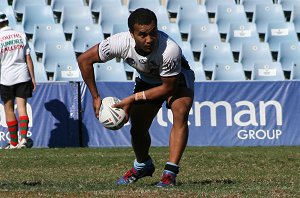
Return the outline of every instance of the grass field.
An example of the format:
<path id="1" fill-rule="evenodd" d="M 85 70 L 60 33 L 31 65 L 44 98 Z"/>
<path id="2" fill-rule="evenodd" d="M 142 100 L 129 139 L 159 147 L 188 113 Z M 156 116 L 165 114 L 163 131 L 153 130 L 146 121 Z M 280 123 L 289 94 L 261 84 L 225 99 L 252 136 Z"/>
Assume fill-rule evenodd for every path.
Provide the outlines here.
<path id="1" fill-rule="evenodd" d="M 82 148 L 46 149 L 0 150 L 0 197 L 157 197 L 277 197 L 300 197 L 300 147 L 187 147 L 181 163 L 181 171 L 177 178 L 178 186 L 167 189 L 160 189 L 154 186 L 159 179 L 165 162 L 168 157 L 168 148 L 151 148 L 151 154 L 156 166 L 156 171 L 153 176 L 144 178 L 129 186 L 116 186 L 113 182 L 131 166 L 135 155 L 130 148 Z"/>

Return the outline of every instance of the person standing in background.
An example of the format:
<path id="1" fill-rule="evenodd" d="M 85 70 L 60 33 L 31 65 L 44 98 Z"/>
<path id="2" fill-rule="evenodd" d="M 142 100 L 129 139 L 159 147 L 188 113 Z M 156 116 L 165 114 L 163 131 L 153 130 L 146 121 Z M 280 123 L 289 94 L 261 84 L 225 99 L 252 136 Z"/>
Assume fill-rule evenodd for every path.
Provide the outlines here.
<path id="1" fill-rule="evenodd" d="M 6 119 L 6 121 L 10 135 L 10 143 L 4 148 L 6 149 L 27 148 L 27 133 L 29 120 L 26 107 L 27 99 L 32 97 L 32 92 L 35 90 L 36 86 L 34 74 L 34 66 L 30 54 L 30 50 L 25 33 L 14 30 L 9 26 L 9 22 L 7 17 L 4 13 L 0 12 L 0 66 L 1 70 L 0 87 L 1 100 L 3 100 Z M 18 119 L 14 111 L 15 101 L 17 105 Z M 18 133 L 18 128 L 20 128 L 20 139 Z"/>

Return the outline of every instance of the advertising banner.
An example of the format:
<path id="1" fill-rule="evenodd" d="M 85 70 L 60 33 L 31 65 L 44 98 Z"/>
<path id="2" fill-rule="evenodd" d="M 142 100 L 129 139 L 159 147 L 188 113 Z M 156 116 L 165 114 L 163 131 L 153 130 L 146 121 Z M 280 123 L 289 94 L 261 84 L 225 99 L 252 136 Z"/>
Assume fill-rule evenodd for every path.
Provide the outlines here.
<path id="1" fill-rule="evenodd" d="M 250 81 L 242 82 L 195 82 L 195 98 L 188 118 L 189 130 L 188 146 L 285 146 L 300 145 L 300 130 L 298 126 L 299 122 L 300 108 L 300 81 L 280 81 L 272 82 Z M 105 129 L 94 115 L 91 95 L 84 83 L 63 82 L 59 83 L 39 83 L 33 97 L 28 100 L 27 108 L 30 121 L 28 136 L 34 140 L 34 147 L 42 148 L 67 147 L 126 147 L 131 146 L 130 127 L 130 120 L 122 129 L 115 131 Z M 155 118 L 149 131 L 152 138 L 152 146 L 168 146 L 169 138 L 173 120 L 171 111 L 163 105 Z M 133 93 L 134 82 L 96 82 L 102 98 L 112 96 L 122 99 Z M 3 103 L 0 103 L 0 147 L 5 146 L 9 140 Z"/>
<path id="2" fill-rule="evenodd" d="M 299 90 L 300 83 L 296 81 L 281 81 L 272 82 L 250 81 L 242 82 L 203 82 L 195 83 L 195 92 L 194 103 L 189 116 L 189 136 L 188 145 L 193 146 L 267 146 L 290 145 L 300 145 L 300 130 L 298 126 L 298 119 L 300 111 L 299 96 L 299 92 L 294 90 Z M 84 95 L 82 104 L 84 105 L 83 121 L 86 125 L 90 141 L 88 142 L 88 146 L 94 147 L 111 146 L 130 146 L 130 122 L 120 130 L 116 131 L 111 131 L 106 129 L 99 124 L 97 120 L 93 118 L 93 110 L 91 105 L 92 101 L 88 91 Z M 172 112 L 166 108 L 164 104 L 153 122 L 150 132 L 153 146 L 168 146 L 169 135 L 172 125 Z M 107 96 L 114 96 L 121 99 L 132 93 L 133 83 L 120 83 L 97 83 L 102 97 Z"/>

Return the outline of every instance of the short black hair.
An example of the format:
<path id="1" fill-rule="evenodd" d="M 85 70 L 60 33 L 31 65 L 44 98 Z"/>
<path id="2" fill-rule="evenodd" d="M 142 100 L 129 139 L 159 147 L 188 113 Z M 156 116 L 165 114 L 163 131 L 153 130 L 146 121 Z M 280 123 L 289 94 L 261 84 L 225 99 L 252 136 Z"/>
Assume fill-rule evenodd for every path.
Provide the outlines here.
<path id="1" fill-rule="evenodd" d="M 154 21 L 154 22 L 157 27 L 157 18 L 154 12 L 148 9 L 144 8 L 139 8 L 137 9 L 131 13 L 128 19 L 128 27 L 131 33 L 132 31 L 133 33 L 133 28 L 134 24 L 145 25 L 147 25 Z"/>

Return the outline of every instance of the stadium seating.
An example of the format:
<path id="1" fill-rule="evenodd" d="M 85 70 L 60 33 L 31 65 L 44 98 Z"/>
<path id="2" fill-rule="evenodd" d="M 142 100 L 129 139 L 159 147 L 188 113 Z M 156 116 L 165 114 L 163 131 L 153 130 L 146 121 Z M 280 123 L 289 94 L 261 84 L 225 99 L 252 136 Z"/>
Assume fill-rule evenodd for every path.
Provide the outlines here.
<path id="1" fill-rule="evenodd" d="M 193 51 L 191 50 L 191 46 L 189 42 L 182 42 L 178 45 L 181 47 L 182 53 L 186 59 L 190 64 L 194 64 L 192 63 L 196 60 L 194 59 L 199 59 L 199 57 L 195 57 Z"/>
<path id="2" fill-rule="evenodd" d="M 218 28 L 219 27 L 215 24 L 210 24 L 192 24 L 190 28 L 190 31 L 188 35 L 188 41 L 191 45 L 191 48 L 193 52 L 201 52 L 204 44 L 208 42 L 211 42 L 216 41 L 221 42 L 221 40 Z"/>
<path id="3" fill-rule="evenodd" d="M 244 72 L 243 67 L 241 63 L 231 62 L 224 62 L 222 63 L 217 63 L 214 68 L 212 75 L 212 80 L 217 81 L 241 81 L 246 80 L 246 77 Z"/>
<path id="4" fill-rule="evenodd" d="M 102 6 L 107 5 L 112 5 L 116 7 L 118 7 L 122 5 L 122 4 L 121 0 L 89 0 L 89 5 L 91 12 L 96 13 L 100 13 L 101 9 Z"/>
<path id="5" fill-rule="evenodd" d="M 111 35 L 118 33 L 123 32 L 129 31 L 128 25 L 125 23 L 116 23 L 112 25 L 112 30 Z"/>
<path id="6" fill-rule="evenodd" d="M 277 61 L 280 62 L 284 71 L 291 71 L 295 62 L 300 62 L 300 43 L 298 42 L 294 42 L 290 43 L 283 43 L 280 45 L 280 49 L 278 53 L 278 57 Z"/>
<path id="7" fill-rule="evenodd" d="M 107 34 L 110 35 L 112 31 L 112 28 L 113 24 L 120 23 L 127 23 L 127 19 L 129 15 L 129 12 L 126 6 L 120 5 L 122 6 L 108 5 L 104 5 L 106 6 L 102 6 L 101 9 L 98 24 L 101 25 L 103 33 L 103 34 Z M 114 13 L 113 15 L 111 14 Z"/>
<path id="8" fill-rule="evenodd" d="M 295 23 L 294 24 L 296 33 L 300 33 L 300 4 L 296 5 L 295 6 L 294 4 L 293 9 L 291 13 L 291 22 Z"/>
<path id="9" fill-rule="evenodd" d="M 243 5 L 230 4 L 226 5 L 228 4 L 221 5 L 223 4 L 217 6 L 217 11 L 215 17 L 215 22 L 218 26 L 219 32 L 222 34 L 227 34 L 229 30 L 229 27 L 231 23 L 244 23 L 248 22 L 248 21 Z"/>
<path id="10" fill-rule="evenodd" d="M 216 63 L 229 62 L 234 62 L 234 60 L 232 52 L 229 43 L 219 42 L 209 42 L 204 45 L 200 58 L 200 63 L 202 64 L 205 71 L 213 71 L 214 67 L 215 67 Z"/>
<path id="11" fill-rule="evenodd" d="M 221 0 L 223 1 L 217 0 L 204 0 L 204 4 L 206 7 L 208 13 L 215 15 L 215 14 L 217 11 L 217 9 L 218 5 L 225 4 L 232 4 L 230 5 L 236 4 L 235 0 Z"/>
<path id="12" fill-rule="evenodd" d="M 9 6 L 7 0 L 1 0 L 0 3 L 0 7 L 3 8 L 1 7 L 5 7 Z"/>
<path id="13" fill-rule="evenodd" d="M 293 66 L 291 70 L 290 80 L 300 80 L 300 62 L 298 61 L 297 61 L 293 63 Z"/>
<path id="14" fill-rule="evenodd" d="M 182 48 L 182 52 L 196 73 L 196 80 L 202 81 L 208 79 L 207 74 L 211 72 L 213 78 L 214 69 L 216 64 L 235 63 L 243 66 L 244 72 L 253 72 L 254 66 L 258 61 L 267 62 L 280 62 L 283 72 L 291 72 L 299 62 L 300 14 L 300 0 L 195 0 L 129 0 L 125 1 L 119 0 L 13 0 L 11 5 L 5 0 L 0 2 L 0 11 L 6 13 L 9 19 L 10 26 L 17 30 L 25 31 L 32 46 L 32 56 L 35 55 L 37 68 L 45 68 L 35 73 L 41 73 L 41 81 L 45 80 L 45 72 L 55 72 L 57 64 L 64 65 L 77 63 L 76 56 L 108 36 L 119 32 L 128 31 L 127 20 L 129 13 L 139 7 L 145 7 L 154 11 L 158 19 L 158 29 L 166 33 Z M 56 61 L 49 52 L 45 53 L 51 58 L 43 56 L 47 47 L 45 43 L 65 43 L 67 41 L 73 45 L 69 49 L 72 53 L 70 60 L 65 54 L 64 59 L 59 56 Z M 125 72 L 133 73 L 133 69 L 121 61 Z M 37 56 L 42 55 L 42 61 Z"/>
<path id="15" fill-rule="evenodd" d="M 53 81 L 83 81 L 81 74 L 81 73 L 77 64 L 74 64 L 70 65 L 66 63 L 61 63 L 56 65 L 53 78 Z"/>
<path id="16" fill-rule="evenodd" d="M 256 6 L 256 5 L 261 4 L 272 4 L 273 2 L 273 0 L 262 0 L 264 1 L 260 0 L 240 0 L 240 4 L 244 6 L 244 9 L 246 13 L 248 13 L 253 14 L 255 10 Z"/>
<path id="17" fill-rule="evenodd" d="M 43 64 L 37 61 L 37 57 L 36 56 L 34 47 L 32 43 L 30 42 L 29 41 L 29 46 L 31 50 L 30 53 L 34 68 L 35 80 L 37 83 L 42 82 L 47 82 L 48 80 L 46 72 Z"/>
<path id="18" fill-rule="evenodd" d="M 180 8 L 180 6 L 189 5 L 191 5 L 196 7 L 198 4 L 197 0 L 183 0 L 185 1 L 179 0 L 167 0 L 166 4 L 166 8 L 167 10 L 170 14 L 171 15 L 177 15 L 177 13 Z"/>
<path id="19" fill-rule="evenodd" d="M 121 62 L 122 64 L 123 62 L 124 69 L 126 73 L 133 73 L 133 74 L 137 71 L 122 59 Z"/>
<path id="20" fill-rule="evenodd" d="M 226 42 L 230 43 L 231 47 L 231 50 L 234 52 L 240 52 L 243 43 L 256 42 L 260 42 L 259 36 L 256 29 L 256 25 L 253 23 L 248 22 L 244 23 L 243 22 L 239 23 L 231 23 L 229 29 L 229 31 L 226 37 Z"/>
<path id="21" fill-rule="evenodd" d="M 189 63 L 192 70 L 194 71 L 195 75 L 195 82 L 199 82 L 208 80 L 206 78 L 205 70 L 204 72 L 203 65 L 199 62 L 194 62 L 194 64 L 191 64 Z"/>
<path id="22" fill-rule="evenodd" d="M 275 22 L 273 23 L 269 23 L 268 25 L 268 29 L 265 38 L 265 42 L 269 43 L 270 50 L 273 52 L 278 52 L 280 47 L 280 44 L 286 42 L 298 42 L 298 38 L 296 33 L 295 31 L 294 24 L 290 22 Z"/>
<path id="23" fill-rule="evenodd" d="M 63 11 L 61 16 L 61 20 L 60 22 L 62 25 L 65 34 L 72 34 L 75 26 L 78 25 L 92 25 L 93 23 L 91 12 L 88 6 L 70 5 L 63 7 Z"/>
<path id="24" fill-rule="evenodd" d="M 15 17 L 14 12 L 11 6 L 7 6 L 3 5 L 0 4 L 0 11 L 4 13 L 5 13 L 8 18 L 9 22 L 9 25 L 14 28 L 17 24 L 17 21 Z M 6 1 L 5 1 L 6 3 L 8 2 Z"/>
<path id="25" fill-rule="evenodd" d="M 209 23 L 209 21 L 205 6 L 201 5 L 196 6 L 192 5 L 183 5 L 185 6 L 181 6 L 178 12 L 177 18 L 176 22 L 179 28 L 181 34 L 187 34 L 189 33 L 191 24 L 198 24 Z"/>
<path id="26" fill-rule="evenodd" d="M 45 0 L 13 0 L 12 5 L 12 7 L 16 15 L 21 15 L 21 16 L 23 15 L 25 11 L 25 7 L 29 6 L 34 5 L 46 6 L 47 5 Z"/>
<path id="27" fill-rule="evenodd" d="M 245 71 L 252 71 L 255 63 L 258 61 L 271 62 L 273 61 L 273 59 L 268 43 L 254 42 L 256 43 L 244 43 L 242 46 L 241 51 L 239 56 L 239 60 L 238 62 L 242 64 Z"/>
<path id="28" fill-rule="evenodd" d="M 71 42 L 70 41 L 66 41 L 64 42 L 56 42 L 46 43 L 45 46 L 44 52 L 42 58 L 42 63 L 44 64 L 46 73 L 47 72 L 55 72 L 55 69 L 57 64 L 68 63 L 68 65 L 75 65 L 78 63 L 77 62 L 73 46 Z"/>
<path id="29" fill-rule="evenodd" d="M 258 62 L 254 64 L 254 67 L 252 73 L 251 80 L 255 80 L 272 81 L 285 80 L 284 72 L 283 71 L 280 62 Z"/>
<path id="30" fill-rule="evenodd" d="M 36 24 L 34 27 L 34 31 L 32 40 L 35 52 L 41 54 L 43 53 L 45 43 L 52 42 L 61 42 L 66 41 L 62 26 L 59 24 L 39 24 L 41 25 Z"/>
<path id="31" fill-rule="evenodd" d="M 128 2 L 127 4 L 129 12 L 132 12 L 138 8 L 142 8 L 140 7 L 151 9 L 149 10 L 153 10 L 157 8 L 158 7 L 160 7 L 160 1 L 158 0 L 127 0 Z"/>
<path id="32" fill-rule="evenodd" d="M 164 32 L 170 36 L 175 42 L 180 45 L 182 42 L 181 33 L 180 35 L 179 26 L 178 28 L 177 24 L 173 23 L 161 23 L 159 20 L 158 23 L 158 29 Z"/>
<path id="33" fill-rule="evenodd" d="M 256 25 L 258 33 L 260 34 L 264 34 L 266 33 L 268 24 L 274 22 L 286 22 L 286 21 L 282 7 L 280 4 L 257 4 L 255 9 L 253 17 L 253 21 Z"/>
<path id="34" fill-rule="evenodd" d="M 84 4 L 83 0 L 51 0 L 51 7 L 53 11 L 54 12 L 58 13 L 62 13 L 63 11 L 64 6 L 73 5 L 80 6 L 84 6 Z"/>
<path id="35" fill-rule="evenodd" d="M 86 49 L 91 47 L 100 42 L 104 39 L 104 37 L 102 33 L 102 27 L 96 24 L 88 25 L 84 25 L 80 24 L 82 25 L 77 25 L 75 26 L 72 34 L 71 41 L 73 45 L 74 49 L 76 53 L 81 53 L 85 51 Z"/>
<path id="36" fill-rule="evenodd" d="M 300 0 L 278 0 L 278 2 L 277 3 L 281 5 L 284 12 L 286 12 L 286 14 L 290 14 L 292 11 L 294 6 L 298 4 L 300 4 Z"/>
<path id="37" fill-rule="evenodd" d="M 127 81 L 127 78 L 123 63 L 121 62 L 116 62 L 115 59 L 113 59 L 105 63 L 98 63 L 94 64 L 95 80 L 98 81 Z"/>
<path id="38" fill-rule="evenodd" d="M 157 20 L 158 22 L 163 23 L 168 23 L 170 22 L 167 10 L 166 10 L 165 6 L 156 6 L 158 7 L 154 6 L 156 7 L 149 7 L 147 8 L 151 10 L 156 14 Z"/>
<path id="39" fill-rule="evenodd" d="M 22 20 L 22 25 L 26 34 L 31 35 L 33 34 L 35 25 L 48 24 L 55 24 L 54 15 L 50 6 L 38 5 L 29 5 L 31 6 L 26 6 L 25 9 Z"/>

